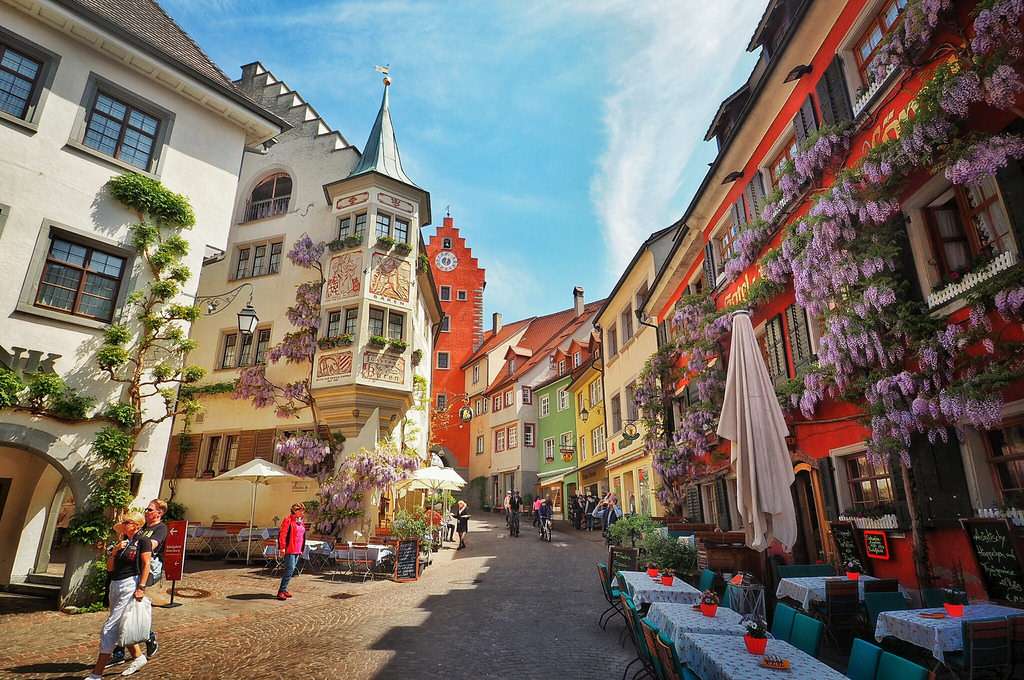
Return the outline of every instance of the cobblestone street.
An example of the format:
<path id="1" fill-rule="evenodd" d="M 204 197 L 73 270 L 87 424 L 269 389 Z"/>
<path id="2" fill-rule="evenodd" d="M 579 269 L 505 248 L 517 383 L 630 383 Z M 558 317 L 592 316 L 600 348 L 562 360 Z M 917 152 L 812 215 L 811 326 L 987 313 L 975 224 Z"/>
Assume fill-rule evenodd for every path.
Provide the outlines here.
<path id="1" fill-rule="evenodd" d="M 600 535 L 556 528 L 552 544 L 541 543 L 526 523 L 520 539 L 507 538 L 499 515 L 473 522 L 464 552 L 444 549 L 416 583 L 330 581 L 317 575 L 303 575 L 293 580 L 294 599 L 284 604 L 272 599 L 277 580 L 258 571 L 195 560 L 179 587 L 210 592 L 205 598 L 179 598 L 184 607 L 153 610 L 162 649 L 138 677 L 161 678 L 600 678 L 618 675 L 629 657 L 618 645 L 619 623 L 602 632 L 595 623 L 604 606 L 593 565 L 604 554 Z M 70 616 L 51 611 L 13 611 L 7 600 L 0 600 L 0 678 L 81 678 L 94 658 L 104 613 Z M 115 667 L 106 676 L 116 676 L 124 667 Z"/>

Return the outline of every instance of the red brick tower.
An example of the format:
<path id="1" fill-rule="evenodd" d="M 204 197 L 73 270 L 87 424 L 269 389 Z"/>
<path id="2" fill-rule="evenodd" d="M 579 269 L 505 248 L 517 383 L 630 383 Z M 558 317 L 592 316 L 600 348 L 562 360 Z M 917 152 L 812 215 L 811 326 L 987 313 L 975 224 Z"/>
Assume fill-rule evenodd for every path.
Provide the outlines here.
<path id="1" fill-rule="evenodd" d="M 434 350 L 432 369 L 432 391 L 433 411 L 431 440 L 444 449 L 440 452 L 448 464 L 463 470 L 468 469 L 470 452 L 470 427 L 460 421 L 458 410 L 467 404 L 465 397 L 465 376 L 462 365 L 483 341 L 483 300 L 485 283 L 485 270 L 479 266 L 449 212 L 427 244 L 427 252 L 445 316 Z"/>

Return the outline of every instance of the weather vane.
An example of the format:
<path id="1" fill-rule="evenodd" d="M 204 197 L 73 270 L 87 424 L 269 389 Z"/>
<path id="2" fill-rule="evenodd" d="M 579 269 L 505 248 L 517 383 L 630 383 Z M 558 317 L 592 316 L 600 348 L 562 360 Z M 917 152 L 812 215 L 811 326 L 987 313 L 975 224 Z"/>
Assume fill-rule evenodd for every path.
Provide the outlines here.
<path id="1" fill-rule="evenodd" d="M 383 75 L 383 80 L 385 85 L 391 85 L 391 78 L 389 74 L 390 69 L 388 63 L 382 66 L 378 65 L 375 66 L 375 70 Z"/>

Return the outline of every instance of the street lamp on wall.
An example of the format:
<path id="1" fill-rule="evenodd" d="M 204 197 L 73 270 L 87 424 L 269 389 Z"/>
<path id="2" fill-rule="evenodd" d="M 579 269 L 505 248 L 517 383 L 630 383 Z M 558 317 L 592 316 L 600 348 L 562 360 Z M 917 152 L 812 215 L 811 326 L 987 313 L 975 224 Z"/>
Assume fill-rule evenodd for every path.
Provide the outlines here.
<path id="1" fill-rule="evenodd" d="M 205 316 L 212 316 L 229 307 L 244 288 L 249 288 L 249 298 L 244 308 L 237 313 L 237 322 L 239 333 L 248 336 L 254 333 L 259 321 L 256 311 L 253 305 L 253 287 L 251 283 L 246 282 L 229 291 L 209 296 L 195 296 L 196 305 L 206 302 Z"/>
<path id="2" fill-rule="evenodd" d="M 249 303 L 237 314 L 238 324 L 238 329 L 241 334 L 245 336 L 249 336 L 253 334 L 258 324 L 259 320 L 254 307 Z"/>
<path id="3" fill-rule="evenodd" d="M 584 406 L 581 410 L 579 414 L 581 421 L 585 423 L 589 420 L 589 412 Z"/>

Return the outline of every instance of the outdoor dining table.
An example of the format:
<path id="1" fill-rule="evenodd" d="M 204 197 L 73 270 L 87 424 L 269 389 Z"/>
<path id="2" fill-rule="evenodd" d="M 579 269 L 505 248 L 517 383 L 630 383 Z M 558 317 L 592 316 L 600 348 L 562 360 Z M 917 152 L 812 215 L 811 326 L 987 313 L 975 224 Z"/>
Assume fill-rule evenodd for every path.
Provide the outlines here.
<path id="1" fill-rule="evenodd" d="M 703 680 L 778 680 L 781 672 L 760 666 L 764 656 L 748 653 L 742 636 L 699 633 L 682 633 L 676 646 L 681 662 L 685 664 Z M 780 676 L 795 678 L 812 678 L 816 680 L 845 680 L 844 675 L 783 640 L 771 639 L 767 643 L 766 654 L 788 659 L 791 665 L 790 671 Z"/>
<path id="2" fill-rule="evenodd" d="M 799 602 L 804 610 L 809 611 L 812 602 L 826 602 L 826 582 L 830 580 L 837 581 L 844 581 L 849 580 L 844 576 L 815 576 L 813 577 L 789 577 L 780 579 L 776 593 L 778 599 L 787 597 Z M 862 574 L 858 580 L 859 600 L 864 601 L 864 581 L 878 580 L 874 577 Z"/>
<path id="3" fill-rule="evenodd" d="M 372 561 L 379 565 L 385 558 L 393 554 L 393 550 L 390 546 L 378 544 L 368 544 L 365 549 L 367 551 L 365 559 Z M 355 548 L 341 547 L 336 547 L 332 556 L 337 560 L 351 560 L 359 557 Z M 364 550 L 361 546 L 358 550 Z"/>
<path id="4" fill-rule="evenodd" d="M 698 602 L 702 592 L 676 576 L 671 586 L 663 585 L 659 577 L 656 581 L 645 572 L 633 571 L 618 571 L 625 583 L 628 595 L 638 608 L 644 605 L 660 602 L 668 602 L 688 604 L 694 604 Z"/>
<path id="5" fill-rule="evenodd" d="M 681 641 L 684 635 L 692 633 L 715 635 L 728 635 L 742 637 L 746 631 L 746 627 L 741 623 L 742 615 L 730 609 L 719 606 L 714 617 L 704 616 L 701 611 L 693 609 L 695 605 L 659 602 L 651 605 L 646 617 L 651 624 L 657 627 L 662 636 L 672 641 L 679 654 Z"/>
<path id="6" fill-rule="evenodd" d="M 1024 616 L 1024 610 L 988 603 L 965 605 L 963 616 L 953 617 L 947 615 L 942 618 L 924 618 L 921 614 L 945 613 L 943 608 L 918 609 L 880 612 L 875 631 L 875 637 L 878 642 L 888 636 L 892 636 L 930 651 L 936 660 L 945 663 L 945 654 L 963 651 L 962 622 L 966 620 L 997 619 Z"/>

